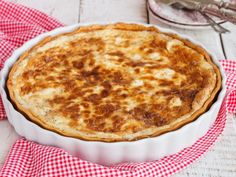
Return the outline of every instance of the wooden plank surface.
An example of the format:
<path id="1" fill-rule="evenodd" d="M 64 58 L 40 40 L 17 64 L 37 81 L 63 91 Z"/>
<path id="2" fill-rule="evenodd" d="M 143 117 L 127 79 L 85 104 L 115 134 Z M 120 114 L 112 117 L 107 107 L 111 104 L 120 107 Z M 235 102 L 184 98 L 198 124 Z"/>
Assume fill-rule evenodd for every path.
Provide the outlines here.
<path id="1" fill-rule="evenodd" d="M 0 168 L 4 163 L 5 159 L 11 147 L 16 140 L 19 139 L 19 135 L 15 132 L 13 127 L 11 126 L 7 120 L 1 120 L 0 123 L 0 143 L 1 141 L 0 150 Z"/>
<path id="2" fill-rule="evenodd" d="M 78 23 L 79 21 L 80 0 L 36 0 L 15 0 L 17 3 L 31 7 L 39 10 L 49 15 L 54 17 L 59 20 L 63 23 L 67 25 Z"/>
<path id="3" fill-rule="evenodd" d="M 144 0 L 81 0 L 81 7 L 80 22 L 85 22 L 104 21 L 108 22 L 115 21 L 128 21 L 147 22 L 146 3 Z"/>
<path id="4" fill-rule="evenodd" d="M 228 59 L 236 61 L 236 25 L 233 25 L 229 23 L 227 23 L 223 26 L 225 27 L 231 31 L 230 33 L 224 34 L 222 36 L 222 40 L 223 44 L 226 57 Z"/>
<path id="5" fill-rule="evenodd" d="M 233 115 L 229 115 L 227 121 L 225 129 L 223 133 L 224 134 L 220 136 L 218 140 L 211 149 L 196 161 L 178 174 L 174 175 L 174 177 L 186 177 L 184 176 L 193 177 L 235 177 L 236 175 L 236 129 L 234 125 L 232 120 L 235 119 Z"/>

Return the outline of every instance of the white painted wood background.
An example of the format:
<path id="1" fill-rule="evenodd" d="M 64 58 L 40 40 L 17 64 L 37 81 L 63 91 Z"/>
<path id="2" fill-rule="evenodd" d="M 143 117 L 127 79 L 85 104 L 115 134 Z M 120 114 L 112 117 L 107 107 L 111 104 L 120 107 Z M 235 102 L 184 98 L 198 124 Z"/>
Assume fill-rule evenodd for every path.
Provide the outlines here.
<path id="1" fill-rule="evenodd" d="M 149 15 L 146 9 L 146 0 L 36 0 L 11 0 L 11 1 L 30 7 L 40 10 L 54 17 L 67 25 L 81 22 L 112 21 L 129 21 L 149 23 L 154 21 Z M 225 130 L 223 134 L 215 145 L 211 150 L 198 160 L 184 170 L 173 176 L 180 177 L 186 176 L 197 177 L 236 177 L 236 130 L 233 126 L 232 119 L 233 121 L 232 115 L 227 117 L 228 118 Z M 190 36 L 204 44 L 210 51 L 216 55 L 218 59 L 226 59 L 236 60 L 236 26 L 229 23 L 223 25 L 232 31 L 229 33 L 220 35 L 211 30 L 205 30 L 203 31 L 178 29 L 170 26 L 165 26 Z M 0 122 L 0 166 L 2 166 L 5 158 L 11 146 L 19 137 L 6 120 Z M 158 22 L 154 22 L 160 24 Z"/>

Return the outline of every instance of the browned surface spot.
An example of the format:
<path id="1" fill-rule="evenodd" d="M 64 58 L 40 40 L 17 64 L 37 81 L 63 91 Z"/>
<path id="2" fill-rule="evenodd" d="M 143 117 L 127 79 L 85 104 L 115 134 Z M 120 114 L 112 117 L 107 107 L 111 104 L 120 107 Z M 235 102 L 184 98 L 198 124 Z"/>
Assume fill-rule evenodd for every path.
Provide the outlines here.
<path id="1" fill-rule="evenodd" d="M 161 78 L 158 82 L 159 86 L 169 86 L 171 88 L 172 85 L 173 87 L 174 83 L 173 81 L 169 81 L 162 79 Z"/>
<path id="2" fill-rule="evenodd" d="M 103 91 L 102 89 L 101 96 L 102 97 L 105 98 L 103 97 L 108 97 L 109 95 L 109 90 L 104 89 Z"/>
<path id="3" fill-rule="evenodd" d="M 23 95 L 29 93 L 33 90 L 31 85 L 28 83 L 29 84 L 25 84 L 25 85 L 21 87 L 21 94 Z"/>
<path id="4" fill-rule="evenodd" d="M 135 71 L 136 73 L 140 73 L 140 69 L 139 68 L 135 68 Z"/>
<path id="5" fill-rule="evenodd" d="M 102 86 L 106 89 L 109 90 L 113 87 L 112 86 L 109 81 L 106 80 L 102 82 Z"/>
<path id="6" fill-rule="evenodd" d="M 85 122 L 88 128 L 92 130 L 100 131 L 104 131 L 105 124 L 104 117 L 102 116 L 95 116 L 94 114 L 93 119 L 85 119 Z"/>
<path id="7" fill-rule="evenodd" d="M 79 48 L 79 47 L 83 48 L 84 49 L 86 50 L 83 50 L 82 55 L 87 54 L 85 53 L 89 51 L 89 49 L 90 49 L 98 51 L 103 50 L 105 46 L 104 41 L 100 38 L 85 38 L 83 39 L 75 40 L 71 42 L 70 41 L 70 45 L 74 48 L 80 49 Z"/>
<path id="8" fill-rule="evenodd" d="M 82 69 L 84 65 L 84 62 L 82 61 L 74 61 L 72 62 L 73 66 L 74 67 L 78 69 Z"/>
<path id="9" fill-rule="evenodd" d="M 120 51 L 116 51 L 114 52 L 109 52 L 108 54 L 112 56 L 116 56 L 123 57 L 126 55 L 122 52 Z"/>
<path id="10" fill-rule="evenodd" d="M 28 80 L 30 77 L 31 76 L 34 74 L 34 71 L 30 70 L 26 71 L 22 74 L 23 79 Z"/>
<path id="11" fill-rule="evenodd" d="M 79 105 L 75 105 L 77 104 L 73 105 L 64 105 L 60 108 L 60 112 L 61 112 L 63 116 L 68 117 L 68 116 L 73 119 L 79 119 L 80 116 L 79 111 L 80 113 L 80 109 Z"/>
<path id="12" fill-rule="evenodd" d="M 101 114 L 105 116 L 108 116 L 114 112 L 117 108 L 117 107 L 112 104 L 107 103 L 109 104 L 100 105 L 97 107 L 96 108 L 96 113 Z"/>
<path id="13" fill-rule="evenodd" d="M 100 100 L 101 99 L 100 95 L 96 94 L 93 94 L 89 95 L 89 96 L 85 98 L 85 100 L 93 103 L 93 104 L 97 104 Z"/>
<path id="14" fill-rule="evenodd" d="M 128 64 L 129 66 L 134 67 L 141 67 L 145 66 L 145 62 L 138 62 L 130 61 Z"/>
<path id="15" fill-rule="evenodd" d="M 163 117 L 159 114 L 151 110 L 145 110 L 146 108 L 142 106 L 139 106 L 135 108 L 130 112 L 133 118 L 144 122 L 147 126 L 151 126 L 153 125 L 157 126 L 161 126 L 165 124 L 166 122 L 164 117 Z"/>

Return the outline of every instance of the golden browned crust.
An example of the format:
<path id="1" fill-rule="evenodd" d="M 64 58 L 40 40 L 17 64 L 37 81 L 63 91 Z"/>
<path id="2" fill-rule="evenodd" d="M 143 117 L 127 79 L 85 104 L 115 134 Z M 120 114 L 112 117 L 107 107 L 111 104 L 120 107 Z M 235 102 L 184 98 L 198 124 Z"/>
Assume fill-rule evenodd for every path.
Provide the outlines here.
<path id="1" fill-rule="evenodd" d="M 146 27 L 142 25 L 118 23 L 109 25 L 94 25 L 80 28 L 69 33 L 63 34 L 53 37 L 48 37 L 29 50 L 25 52 L 13 66 L 9 74 L 7 85 L 11 100 L 19 111 L 25 114 L 28 119 L 45 128 L 63 135 L 88 140 L 93 140 L 110 142 L 119 141 L 128 141 L 157 136 L 164 133 L 175 130 L 194 120 L 207 110 L 211 105 L 214 99 L 221 87 L 221 75 L 219 69 L 213 62 L 208 53 L 201 47 L 194 44 L 193 43 L 174 34 L 162 33 L 154 27 Z M 96 80 L 102 81 L 103 90 L 98 94 L 83 92 L 77 88 L 73 89 L 73 94 L 69 95 L 66 100 L 65 97 L 56 96 L 52 98 L 47 98 L 47 102 L 51 109 L 55 109 L 59 106 L 62 106 L 54 113 L 49 112 L 45 117 L 52 117 L 51 114 L 63 117 L 62 121 L 70 121 L 68 124 L 69 129 L 57 128 L 60 124 L 55 120 L 57 126 L 53 125 L 51 120 L 36 115 L 32 108 L 28 107 L 19 101 L 19 95 L 15 93 L 17 79 L 22 79 L 26 83 L 21 86 L 20 97 L 28 94 L 37 92 L 47 88 L 47 84 L 51 84 L 49 87 L 58 88 L 57 82 L 50 82 L 50 79 L 55 79 L 55 76 L 47 77 L 48 83 L 37 82 L 35 87 L 30 87 L 27 81 L 33 74 L 36 81 L 37 73 L 39 76 L 41 71 L 25 72 L 21 73 L 22 77 L 18 77 L 16 73 L 19 72 L 22 64 L 32 53 L 50 42 L 60 38 L 62 36 L 71 36 L 82 33 L 88 33 L 96 31 L 101 31 L 106 29 L 115 30 L 121 30 L 133 32 L 148 32 L 158 34 L 162 34 L 173 40 L 181 41 L 187 49 L 177 45 L 174 49 L 178 55 L 169 55 L 173 61 L 170 68 L 175 71 L 179 75 L 173 74 L 179 80 L 185 72 L 189 72 L 191 76 L 189 80 L 196 83 L 190 83 L 191 88 L 183 90 L 180 85 L 177 86 L 173 83 L 174 79 L 163 78 L 155 78 L 163 88 L 169 88 L 169 90 L 162 90 L 154 94 L 157 96 L 164 96 L 168 101 L 168 107 L 162 104 L 158 104 L 151 102 L 146 103 L 142 98 L 128 93 L 121 95 L 117 93 L 123 90 L 111 91 L 111 87 L 118 85 L 126 85 L 121 88 L 127 87 L 133 83 L 134 78 L 123 72 L 114 72 L 109 77 L 113 79 L 110 83 L 96 76 L 101 74 L 101 69 L 94 70 L 90 72 L 83 70 L 84 64 L 82 60 L 74 61 L 70 63 L 80 71 L 83 75 L 77 76 L 79 82 L 82 78 L 83 85 L 85 80 L 94 87 L 97 83 Z M 120 110 L 123 103 L 112 99 L 104 104 L 98 104 L 105 98 L 113 94 L 115 94 L 117 100 L 125 100 L 126 97 L 135 97 L 138 105 L 125 112 L 129 116 L 124 120 L 124 111 Z M 98 38 L 94 38 L 84 42 L 83 40 L 72 43 L 71 49 L 78 44 L 102 44 L 94 50 L 103 50 L 103 41 Z M 194 69 L 182 71 L 178 64 L 191 64 L 187 61 L 180 62 L 185 56 L 188 60 L 190 54 L 193 59 L 191 62 L 197 68 L 196 72 Z M 81 105 L 73 104 L 69 101 L 74 100 L 73 95 L 79 96 L 83 99 L 81 103 L 85 110 L 82 115 L 78 114 Z M 140 72 L 140 68 L 145 67 L 142 62 L 133 61 L 127 64 L 137 69 L 134 72 Z M 166 67 L 156 66 L 153 61 L 148 71 L 152 72 L 156 70 L 167 72 Z M 117 51 L 108 53 L 110 57 L 117 57 L 117 60 L 126 57 L 123 52 Z M 154 43 L 147 46 L 149 50 L 151 45 L 160 49 L 166 48 L 170 43 L 159 42 L 158 44 Z M 204 62 L 208 63 L 210 68 L 205 69 L 197 63 L 197 59 L 201 59 L 202 54 Z M 68 88 L 63 88 L 66 94 L 72 92 L 73 83 L 65 82 Z M 201 78 L 209 76 L 205 81 L 191 78 L 195 74 L 201 74 Z M 81 55 L 86 55 L 88 59 L 91 52 L 85 51 L 77 51 Z M 81 120 L 85 121 L 86 126 L 76 130 Z M 96 118 L 90 118 L 91 104 L 95 112 L 92 116 L 97 115 Z M 150 80 L 154 80 L 153 76 L 148 75 L 143 77 L 143 79 Z M 50 62 L 51 58 L 45 58 L 44 53 L 42 52 L 43 58 L 46 62 Z M 125 130 L 124 125 L 131 120 L 133 120 Z M 108 117 L 107 121 L 112 120 L 112 123 L 104 122 L 104 117 Z M 159 53 L 168 57 L 168 52 L 162 53 L 162 49 Z M 188 86 L 187 81 L 180 81 L 184 83 L 182 87 Z M 170 108 L 170 102 L 178 105 Z M 45 53 L 45 55 L 52 56 L 51 51 Z M 108 70 L 102 68 L 104 73 L 108 74 Z M 198 88 L 192 88 L 194 84 L 198 84 Z M 36 62 L 26 65 L 32 67 Z M 148 52 L 144 54 L 153 54 L 153 51 Z M 188 54 L 184 50 L 195 53 Z M 154 109 L 167 109 L 161 111 Z M 155 90 L 151 86 L 149 90 Z M 108 123 L 112 125 L 107 128 Z M 173 62 L 177 62 L 175 67 Z M 60 80 L 65 79 L 60 76 Z M 175 85 L 178 89 L 173 89 Z M 61 104 L 63 101 L 68 103 Z M 119 112 L 122 117 L 119 118 Z M 40 53 L 35 56 L 39 57 Z M 102 76 L 107 79 L 106 75 Z M 93 62 L 90 66 L 94 66 Z M 126 74 L 124 78 L 122 74 Z M 136 93 L 142 94 L 140 91 Z M 143 88 L 140 85 L 139 89 Z M 71 90 L 67 92 L 66 89 Z M 77 119 L 81 116 L 83 118 Z"/>

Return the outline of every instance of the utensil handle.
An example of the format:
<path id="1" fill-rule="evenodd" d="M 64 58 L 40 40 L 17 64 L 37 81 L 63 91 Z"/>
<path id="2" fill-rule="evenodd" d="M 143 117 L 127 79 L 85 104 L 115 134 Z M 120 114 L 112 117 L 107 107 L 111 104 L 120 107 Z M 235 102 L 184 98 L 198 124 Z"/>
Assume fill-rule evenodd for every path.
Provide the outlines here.
<path id="1" fill-rule="evenodd" d="M 216 32 L 221 33 L 225 33 L 230 31 L 228 30 L 220 25 L 221 24 L 216 23 L 211 17 L 204 13 L 200 11 L 199 12 L 207 21 Z"/>
<path id="2" fill-rule="evenodd" d="M 236 24 L 236 12 L 230 11 L 232 12 L 227 11 L 223 9 L 218 9 L 207 7 L 205 8 L 203 8 L 202 11 L 208 14 L 219 17 L 221 19 L 225 20 L 234 24 Z"/>
<path id="3" fill-rule="evenodd" d="M 229 2 L 225 2 L 222 0 L 219 2 L 219 7 L 222 8 L 229 9 L 235 11 L 236 11 L 236 4 L 230 3 Z"/>

